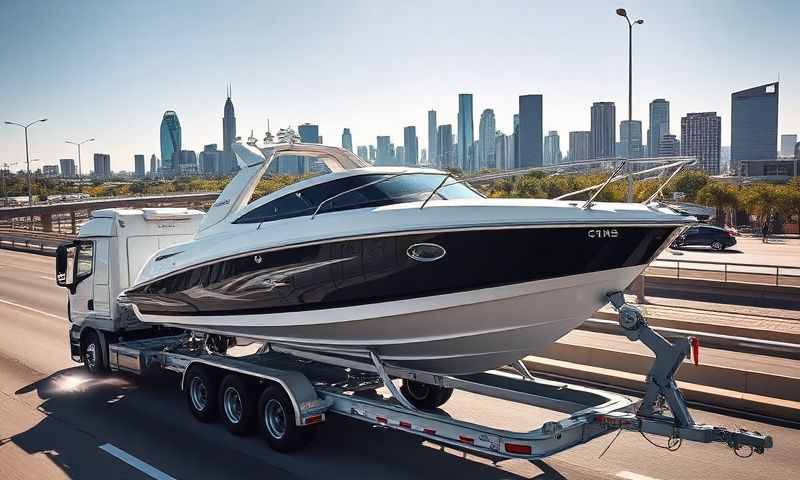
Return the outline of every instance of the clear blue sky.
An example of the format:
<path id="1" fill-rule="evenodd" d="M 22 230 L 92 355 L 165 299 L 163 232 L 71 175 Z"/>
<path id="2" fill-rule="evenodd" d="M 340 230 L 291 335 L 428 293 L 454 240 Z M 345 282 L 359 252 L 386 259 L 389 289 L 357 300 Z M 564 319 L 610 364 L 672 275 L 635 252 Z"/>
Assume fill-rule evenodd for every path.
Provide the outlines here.
<path id="1" fill-rule="evenodd" d="M 31 156 L 49 164 L 76 154 L 64 139 L 98 138 L 84 150 L 84 171 L 90 170 L 92 152 L 111 153 L 113 170 L 132 169 L 134 153 L 159 154 L 159 124 L 164 110 L 173 109 L 180 115 L 184 148 L 200 151 L 205 143 L 221 143 L 225 85 L 232 84 L 239 133 L 245 138 L 252 127 L 261 139 L 268 116 L 274 128 L 306 122 L 317 123 L 326 143 L 339 145 L 342 127 L 351 127 L 355 145 L 375 143 L 375 135 L 391 135 L 395 144 L 402 144 L 402 127 L 416 124 L 421 147 L 427 147 L 426 111 L 437 109 L 440 123 L 456 123 L 458 92 L 474 93 L 475 130 L 483 108 L 494 108 L 498 128 L 509 133 L 519 94 L 544 94 L 544 130 L 559 130 L 565 151 L 567 131 L 589 129 L 589 107 L 593 101 L 615 101 L 618 121 L 625 118 L 627 98 L 627 24 L 613 12 L 618 6 L 647 21 L 634 31 L 634 118 L 646 120 L 648 102 L 662 96 L 671 102 L 671 132 L 679 134 L 680 116 L 693 111 L 717 111 L 723 122 L 723 146 L 730 143 L 730 92 L 781 78 L 779 133 L 800 133 L 800 45 L 795 34 L 800 16 L 799 1 L 697 1 L 644 2 L 444 1 L 298 1 L 294 2 L 128 1 L 0 1 L 0 113 L 1 119 L 23 122 L 46 116 L 49 122 L 31 128 Z M 0 162 L 25 161 L 22 130 L 2 125 L 0 129 Z"/>

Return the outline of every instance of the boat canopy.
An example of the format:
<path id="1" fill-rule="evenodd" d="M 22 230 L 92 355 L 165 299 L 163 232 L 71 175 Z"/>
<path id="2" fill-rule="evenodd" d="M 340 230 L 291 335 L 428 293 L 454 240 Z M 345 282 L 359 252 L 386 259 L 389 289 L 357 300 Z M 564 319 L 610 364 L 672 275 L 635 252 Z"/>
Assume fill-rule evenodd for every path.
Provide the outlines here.
<path id="1" fill-rule="evenodd" d="M 317 158 L 324 163 L 331 172 L 336 172 L 360 168 L 371 167 L 372 165 L 346 149 L 319 144 L 297 143 L 282 143 L 280 144 L 271 144 L 264 147 L 258 147 L 266 159 L 268 165 L 280 156 L 288 155 L 313 157 Z"/>

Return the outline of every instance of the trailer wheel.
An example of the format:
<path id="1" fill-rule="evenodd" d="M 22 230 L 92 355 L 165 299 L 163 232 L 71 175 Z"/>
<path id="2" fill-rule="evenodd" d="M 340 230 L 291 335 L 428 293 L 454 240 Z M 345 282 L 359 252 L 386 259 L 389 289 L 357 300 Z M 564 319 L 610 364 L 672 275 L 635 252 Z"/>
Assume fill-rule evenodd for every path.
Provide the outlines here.
<path id="1" fill-rule="evenodd" d="M 257 408 L 252 387 L 244 376 L 236 374 L 230 374 L 224 377 L 219 389 L 219 408 L 221 416 L 228 430 L 237 435 L 244 435 L 252 432 Z"/>
<path id="2" fill-rule="evenodd" d="M 313 440 L 316 432 L 316 426 L 300 427 L 296 425 L 293 406 L 289 397 L 282 387 L 275 385 L 268 385 L 260 396 L 258 407 L 259 428 L 263 431 L 267 442 L 273 450 L 286 453 L 301 449 Z"/>
<path id="3" fill-rule="evenodd" d="M 210 370 L 202 366 L 192 366 L 186 375 L 185 382 L 185 388 L 188 406 L 193 416 L 199 421 L 207 423 L 215 420 L 219 412 L 217 400 L 217 391 L 218 379 Z"/>
<path id="4" fill-rule="evenodd" d="M 108 367 L 104 361 L 103 346 L 98 334 L 94 331 L 88 331 L 82 342 L 81 357 L 87 371 L 92 375 L 102 375 L 108 372 Z"/>
<path id="5" fill-rule="evenodd" d="M 404 379 L 401 388 L 401 392 L 409 402 L 419 409 L 434 409 L 446 403 L 451 397 L 453 392 L 453 388 L 442 387 L 428 384 L 411 380 Z"/>

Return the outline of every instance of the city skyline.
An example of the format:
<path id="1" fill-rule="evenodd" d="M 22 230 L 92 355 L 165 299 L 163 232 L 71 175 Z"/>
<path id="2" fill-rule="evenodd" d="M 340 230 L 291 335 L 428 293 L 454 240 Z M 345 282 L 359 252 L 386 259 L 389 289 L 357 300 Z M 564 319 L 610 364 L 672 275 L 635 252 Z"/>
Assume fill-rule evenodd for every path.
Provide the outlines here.
<path id="1" fill-rule="evenodd" d="M 406 125 L 426 131 L 428 109 L 436 110 L 438 123 L 457 126 L 458 93 L 473 94 L 473 113 L 493 108 L 498 129 L 510 134 L 519 96 L 536 92 L 544 95 L 544 132 L 555 130 L 565 139 L 570 131 L 589 131 L 588 108 L 596 101 L 612 100 L 622 112 L 626 106 L 627 33 L 614 13 L 617 3 L 595 2 L 583 4 L 579 13 L 554 6 L 513 3 L 479 14 L 443 1 L 429 8 L 431 18 L 446 18 L 456 12 L 463 24 L 430 33 L 419 20 L 420 5 L 408 12 L 398 6 L 354 2 L 344 7 L 311 2 L 293 12 L 276 11 L 275 28 L 265 32 L 246 27 L 259 19 L 237 16 L 243 25 L 225 42 L 218 42 L 223 27 L 212 22 L 201 32 L 179 34 L 170 49 L 163 49 L 163 36 L 172 30 L 170 18 L 180 17 L 196 23 L 239 9 L 202 2 L 189 6 L 179 2 L 167 5 L 149 3 L 144 7 L 123 4 L 111 9 L 97 9 L 82 3 L 70 6 L 53 3 L 48 10 L 22 4 L 7 4 L 0 35 L 11 46 L 0 63 L 7 74 L 0 81 L 3 92 L 13 92 L 5 103 L 4 120 L 22 121 L 47 116 L 49 122 L 31 131 L 31 153 L 48 165 L 75 155 L 63 139 L 94 136 L 98 141 L 86 146 L 86 159 L 96 152 L 110 153 L 114 170 L 133 170 L 133 155 L 159 153 L 158 121 L 166 110 L 176 110 L 181 121 L 184 148 L 199 152 L 209 143 L 223 144 L 220 128 L 220 103 L 226 85 L 232 84 L 239 130 L 263 134 L 268 116 L 274 126 L 298 125 L 309 122 L 320 125 L 320 135 L 334 145 L 345 127 L 352 130 L 353 145 L 372 145 L 377 135 L 389 135 L 398 146 Z M 634 37 L 633 118 L 648 128 L 648 105 L 655 97 L 670 100 L 670 124 L 677 125 L 688 112 L 715 111 L 722 117 L 722 145 L 730 145 L 730 94 L 737 91 L 776 80 L 780 69 L 782 92 L 778 134 L 800 133 L 800 111 L 790 107 L 800 101 L 796 78 L 800 78 L 800 66 L 779 59 L 793 57 L 789 41 L 768 25 L 800 10 L 793 2 L 774 2 L 775 8 L 764 8 L 759 23 L 745 15 L 746 5 L 683 2 L 673 5 L 630 5 L 631 13 L 648 20 Z M 291 47 L 332 72 L 346 72 L 367 62 L 359 75 L 300 76 L 291 61 L 263 68 L 249 60 L 253 48 L 277 46 L 298 21 L 317 26 L 323 17 L 337 20 L 337 29 Z M 692 48 L 692 32 L 714 30 L 703 51 L 682 60 L 678 68 L 664 68 L 664 37 L 675 51 Z M 0 127 L 0 142 L 4 147 L 3 161 L 17 161 L 24 156 L 24 143 L 15 130 Z M 372 67 L 371 59 L 382 52 L 390 52 L 394 63 L 413 65 L 406 73 Z M 146 80 L 166 66 L 184 76 L 178 82 Z M 379 18 L 415 33 L 411 40 L 390 36 Z M 418 53 L 433 42 L 448 50 L 448 58 Z M 588 31 L 576 36 L 571 21 L 577 16 L 590 24 Z M 216 59 L 219 68 L 209 70 L 196 51 Z M 454 34 L 457 28 L 484 32 L 473 39 Z M 482 67 L 476 70 L 474 60 L 483 51 L 492 53 Z M 23 34 L 33 21 L 42 33 L 33 39 Z M 443 76 L 420 75 L 445 66 Z M 304 17 L 305 10 L 315 11 L 321 19 Z M 369 35 L 376 41 L 359 42 L 361 35 Z M 13 42 L 13 38 L 27 38 L 23 46 Z M 229 52 L 227 43 L 243 46 Z M 542 64 L 559 66 L 541 70 Z M 247 33 L 259 31 L 258 39 Z"/>

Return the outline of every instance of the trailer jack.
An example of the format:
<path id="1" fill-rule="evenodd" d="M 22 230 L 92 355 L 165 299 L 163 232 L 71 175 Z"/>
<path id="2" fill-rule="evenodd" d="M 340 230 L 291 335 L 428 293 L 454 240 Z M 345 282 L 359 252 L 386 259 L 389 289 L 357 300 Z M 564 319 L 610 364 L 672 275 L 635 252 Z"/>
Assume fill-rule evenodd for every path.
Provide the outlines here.
<path id="1" fill-rule="evenodd" d="M 685 400 L 675 381 L 675 375 L 682 363 L 690 354 L 693 344 L 690 338 L 678 338 L 672 343 L 649 327 L 645 317 L 639 309 L 626 303 L 622 292 L 614 292 L 607 295 L 608 300 L 618 313 L 620 326 L 628 339 L 632 341 L 640 341 L 654 353 L 655 360 L 646 377 L 646 390 L 635 414 L 618 412 L 604 417 L 602 421 L 625 429 L 665 436 L 671 439 L 683 439 L 705 443 L 718 442 L 727 444 L 738 456 L 748 456 L 753 452 L 761 454 L 773 445 L 772 437 L 743 429 L 731 430 L 721 427 L 695 423 L 689 411 Z M 744 454 L 738 453 L 749 448 L 751 452 Z M 663 414 L 667 410 L 671 411 L 671 416 Z"/>

